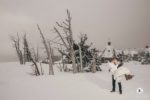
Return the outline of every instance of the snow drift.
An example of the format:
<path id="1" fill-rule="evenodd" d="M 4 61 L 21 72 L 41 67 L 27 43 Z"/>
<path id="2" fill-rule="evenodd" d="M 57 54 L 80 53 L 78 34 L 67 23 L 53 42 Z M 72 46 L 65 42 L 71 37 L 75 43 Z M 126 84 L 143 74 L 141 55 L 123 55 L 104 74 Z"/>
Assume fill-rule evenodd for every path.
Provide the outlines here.
<path id="1" fill-rule="evenodd" d="M 53 77 L 52 75 L 34 76 L 31 75 L 32 72 L 30 64 L 23 65 L 19 65 L 19 63 L 15 62 L 10 62 L 8 63 L 0 63 L 0 100 L 150 100 L 150 77 L 149 79 L 150 73 L 150 65 L 141 65 L 137 62 L 130 62 L 123 65 L 130 69 L 135 76 L 132 80 L 126 81 L 124 79 L 122 83 L 123 87 L 123 93 L 124 94 L 120 95 L 117 90 L 115 93 L 110 93 L 111 87 L 111 73 L 109 73 L 105 63 L 100 67 L 104 70 L 102 72 L 98 72 L 94 74 L 92 73 L 80 73 L 76 74 L 60 72 L 56 66 L 54 66 L 55 75 Z M 139 94 L 135 91 L 139 88 L 143 88 L 143 93 Z M 49 66 L 44 65 L 45 69 Z"/>

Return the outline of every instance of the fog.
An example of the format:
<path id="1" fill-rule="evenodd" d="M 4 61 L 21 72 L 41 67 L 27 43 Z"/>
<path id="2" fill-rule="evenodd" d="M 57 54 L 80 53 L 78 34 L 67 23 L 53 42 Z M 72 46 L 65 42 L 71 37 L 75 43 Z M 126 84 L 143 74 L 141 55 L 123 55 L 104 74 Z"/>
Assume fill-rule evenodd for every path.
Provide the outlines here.
<path id="1" fill-rule="evenodd" d="M 80 33 L 86 33 L 88 36 L 88 43 L 92 42 L 94 44 L 93 46 L 99 49 L 103 49 L 108 41 L 111 41 L 113 46 L 118 49 L 133 48 L 141 48 L 146 46 L 144 45 L 150 45 L 150 0 L 0 0 L 0 49 L 1 47 L 0 54 L 0 61 L 8 61 L 12 60 L 17 57 L 15 55 L 15 50 L 12 46 L 10 39 L 10 35 L 14 35 L 18 32 L 20 36 L 26 32 L 30 42 L 30 45 L 41 45 L 41 39 L 37 29 L 36 24 L 39 24 L 45 35 L 50 39 L 56 36 L 56 33 L 53 33 L 53 29 L 56 21 L 63 21 L 66 17 L 66 8 L 71 12 L 72 20 L 72 24 L 73 32 L 75 40 L 79 37 Z"/>

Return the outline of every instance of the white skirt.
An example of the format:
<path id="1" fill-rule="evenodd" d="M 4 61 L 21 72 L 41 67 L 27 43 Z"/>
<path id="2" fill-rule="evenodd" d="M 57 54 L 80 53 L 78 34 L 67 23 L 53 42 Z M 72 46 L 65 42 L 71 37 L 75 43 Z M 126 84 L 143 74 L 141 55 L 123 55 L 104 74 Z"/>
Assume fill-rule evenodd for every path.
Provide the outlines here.
<path id="1" fill-rule="evenodd" d="M 129 71 L 130 70 L 125 67 L 120 67 L 115 71 L 114 75 L 114 79 L 118 82 L 119 82 L 123 79 L 125 74 L 128 75 L 132 73 Z"/>

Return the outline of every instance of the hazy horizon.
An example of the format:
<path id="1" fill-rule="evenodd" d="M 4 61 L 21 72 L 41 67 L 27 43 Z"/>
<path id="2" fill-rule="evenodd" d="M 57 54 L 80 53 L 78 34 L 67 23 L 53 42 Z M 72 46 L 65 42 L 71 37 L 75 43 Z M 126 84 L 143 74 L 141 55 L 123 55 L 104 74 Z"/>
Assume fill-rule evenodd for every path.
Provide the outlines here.
<path id="1" fill-rule="evenodd" d="M 49 39 L 53 39 L 56 35 L 52 30 L 55 25 L 55 21 L 62 22 L 66 17 L 66 8 L 71 12 L 72 20 L 72 27 L 75 40 L 79 37 L 80 33 L 86 33 L 88 37 L 88 42 L 94 44 L 93 46 L 99 49 L 103 49 L 105 46 L 108 40 L 110 40 L 113 46 L 118 49 L 133 48 L 142 48 L 146 45 L 150 45 L 150 0 L 11 0 L 13 1 L 7 0 L 0 0 L 0 40 L 0 48 L 1 46 L 0 55 L 0 62 L 13 60 L 16 58 L 15 51 L 10 40 L 10 35 L 14 35 L 18 32 L 20 36 L 26 32 L 31 46 L 41 46 L 41 39 L 39 33 L 35 24 L 39 24 L 45 36 L 49 38 Z"/>

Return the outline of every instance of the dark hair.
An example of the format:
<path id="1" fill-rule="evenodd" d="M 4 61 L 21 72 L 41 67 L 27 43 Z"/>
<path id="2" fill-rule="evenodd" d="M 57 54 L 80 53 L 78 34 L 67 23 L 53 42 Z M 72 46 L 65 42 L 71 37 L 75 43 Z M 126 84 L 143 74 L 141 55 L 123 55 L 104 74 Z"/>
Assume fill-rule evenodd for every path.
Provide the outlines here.
<path id="1" fill-rule="evenodd" d="M 110 59 L 110 61 L 111 63 L 114 59 L 118 60 L 116 57 L 114 57 Z"/>
<path id="2" fill-rule="evenodd" d="M 122 67 L 124 63 L 122 62 L 120 62 L 117 68 L 121 67 L 121 65 Z"/>
<path id="3" fill-rule="evenodd" d="M 112 57 L 114 58 L 111 58 L 110 62 L 115 59 L 118 61 L 122 62 L 122 60 L 116 57 Z"/>
<path id="4" fill-rule="evenodd" d="M 116 57 L 113 57 L 111 60 L 111 62 L 115 59 L 120 62 L 118 66 L 116 67 L 118 68 L 122 66 L 123 66 L 124 62 L 123 64 L 123 61 Z"/>
<path id="5" fill-rule="evenodd" d="M 145 48 L 149 48 L 148 44 L 147 46 L 146 44 Z"/>
<path id="6" fill-rule="evenodd" d="M 111 42 L 109 40 L 108 45 L 111 45 Z"/>

